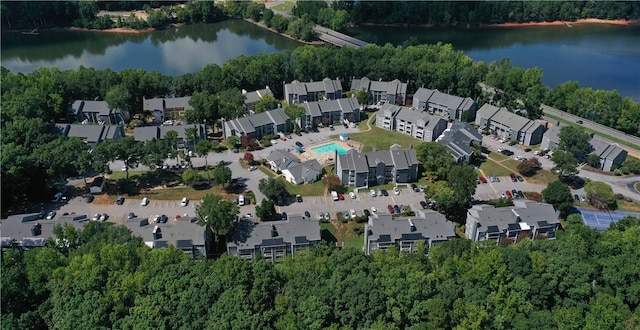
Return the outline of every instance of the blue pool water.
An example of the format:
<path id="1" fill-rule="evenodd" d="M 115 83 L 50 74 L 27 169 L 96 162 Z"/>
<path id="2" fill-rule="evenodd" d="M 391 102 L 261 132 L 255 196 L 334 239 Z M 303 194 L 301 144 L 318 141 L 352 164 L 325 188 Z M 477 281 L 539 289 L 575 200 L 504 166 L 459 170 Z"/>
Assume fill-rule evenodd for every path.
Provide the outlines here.
<path id="1" fill-rule="evenodd" d="M 320 155 L 321 154 L 330 152 L 332 153 L 337 150 L 338 155 L 346 154 L 347 152 L 346 150 L 336 143 L 334 141 L 333 143 L 327 144 L 320 146 L 311 148 L 311 150 Z"/>

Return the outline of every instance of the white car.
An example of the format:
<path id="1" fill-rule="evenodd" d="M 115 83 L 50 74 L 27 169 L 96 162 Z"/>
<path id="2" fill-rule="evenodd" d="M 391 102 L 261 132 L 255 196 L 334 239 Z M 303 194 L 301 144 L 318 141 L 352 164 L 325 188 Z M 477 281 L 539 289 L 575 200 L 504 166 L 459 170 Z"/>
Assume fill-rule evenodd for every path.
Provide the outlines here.
<path id="1" fill-rule="evenodd" d="M 351 198 L 351 199 L 355 199 L 356 197 L 355 193 L 353 191 L 349 193 L 349 194 Z"/>
<path id="2" fill-rule="evenodd" d="M 149 202 L 148 198 L 146 197 L 145 196 L 142 200 L 140 205 L 143 206 L 147 206 Z"/>
<path id="3" fill-rule="evenodd" d="M 55 211 L 50 211 L 46 217 L 47 220 L 51 220 L 55 217 L 56 213 Z"/>
<path id="4" fill-rule="evenodd" d="M 184 197 L 181 202 L 181 206 L 183 207 L 187 206 L 189 202 L 187 198 L 185 197 Z"/>
<path id="5" fill-rule="evenodd" d="M 102 214 L 97 213 L 93 216 L 92 220 L 94 221 L 98 221 L 100 219 L 101 215 Z"/>
<path id="6" fill-rule="evenodd" d="M 239 195 L 238 200 L 238 205 L 240 206 L 244 206 L 245 204 L 245 200 L 243 195 Z"/>
<path id="7" fill-rule="evenodd" d="M 247 169 L 250 171 L 254 171 L 258 168 L 255 166 L 251 166 Z"/>
<path id="8" fill-rule="evenodd" d="M 318 220 L 323 220 L 324 218 L 324 213 L 322 212 L 318 212 L 317 217 L 318 215 Z"/>
<path id="9" fill-rule="evenodd" d="M 395 195 L 399 195 L 400 193 L 398 187 L 394 187 L 393 190 L 393 191 Z"/>
<path id="10" fill-rule="evenodd" d="M 122 169 L 123 172 L 125 172 L 129 169 L 128 168 L 127 166 L 123 166 Z"/>
<path id="11" fill-rule="evenodd" d="M 370 190 L 371 197 L 376 197 L 377 195 L 375 190 L 373 189 Z"/>
<path id="12" fill-rule="evenodd" d="M 371 212 L 373 213 L 377 213 L 377 211 L 376 207 L 371 207 Z"/>
<path id="13" fill-rule="evenodd" d="M 109 216 L 105 213 L 104 213 L 101 215 L 100 216 L 99 220 L 102 221 L 106 221 L 108 217 Z"/>
<path id="14" fill-rule="evenodd" d="M 351 209 L 350 212 L 350 216 L 351 218 L 355 218 L 357 215 L 356 211 L 353 209 Z"/>

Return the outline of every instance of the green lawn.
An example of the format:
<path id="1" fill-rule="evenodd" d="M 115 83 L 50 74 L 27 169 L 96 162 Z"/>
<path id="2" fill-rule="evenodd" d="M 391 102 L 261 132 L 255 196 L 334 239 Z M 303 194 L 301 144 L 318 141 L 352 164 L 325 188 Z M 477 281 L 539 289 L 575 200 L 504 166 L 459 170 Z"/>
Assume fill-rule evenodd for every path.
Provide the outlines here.
<path id="1" fill-rule="evenodd" d="M 350 139 L 364 144 L 362 152 L 367 152 L 372 151 L 375 146 L 377 150 L 388 150 L 394 144 L 398 144 L 404 148 L 409 148 L 410 145 L 416 146 L 421 143 L 421 141 L 403 133 L 389 131 L 376 127 L 372 125 L 372 129 L 370 131 L 358 133 L 350 133 L 349 136 Z"/>
<path id="2" fill-rule="evenodd" d="M 485 176 L 509 176 L 511 172 L 518 174 L 517 165 L 519 162 L 499 153 L 490 153 L 489 158 L 484 161 L 479 168 L 483 172 Z M 526 177 L 525 179 L 528 183 L 537 184 L 546 184 L 558 180 L 558 176 L 547 170 L 541 169 L 534 175 L 530 177 Z"/>
<path id="3" fill-rule="evenodd" d="M 285 12 L 290 12 L 296 3 L 292 2 L 287 1 L 287 2 L 282 3 L 272 7 L 272 10 L 276 11 Z"/>
<path id="4" fill-rule="evenodd" d="M 561 122 L 568 125 L 578 127 L 590 133 L 594 133 L 600 136 L 615 142 L 635 149 L 640 151 L 640 146 L 634 144 L 624 140 L 618 139 L 614 137 L 604 134 L 602 132 L 585 127 L 583 125 L 579 125 L 575 123 L 564 118 L 548 114 L 544 115 L 548 117 Z"/>

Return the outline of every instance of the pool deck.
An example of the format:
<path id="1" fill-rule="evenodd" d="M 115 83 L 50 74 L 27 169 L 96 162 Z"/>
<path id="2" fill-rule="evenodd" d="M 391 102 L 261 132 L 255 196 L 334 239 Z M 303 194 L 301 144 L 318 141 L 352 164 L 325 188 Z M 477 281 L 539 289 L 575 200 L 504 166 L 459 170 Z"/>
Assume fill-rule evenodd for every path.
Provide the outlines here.
<path id="1" fill-rule="evenodd" d="M 319 154 L 312 150 L 313 148 L 330 144 L 334 143 L 340 146 L 346 150 L 352 149 L 361 150 L 363 145 L 362 143 L 350 140 L 343 141 L 335 139 L 311 145 L 305 146 L 304 151 L 299 156 L 303 161 L 315 159 L 322 165 L 324 166 L 335 163 L 334 153 L 326 153 Z"/>

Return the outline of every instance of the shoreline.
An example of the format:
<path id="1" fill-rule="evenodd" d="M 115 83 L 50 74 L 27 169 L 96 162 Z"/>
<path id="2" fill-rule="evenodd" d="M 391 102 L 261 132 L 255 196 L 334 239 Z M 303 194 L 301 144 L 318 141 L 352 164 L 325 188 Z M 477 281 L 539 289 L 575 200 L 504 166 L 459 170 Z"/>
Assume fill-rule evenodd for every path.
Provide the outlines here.
<path id="1" fill-rule="evenodd" d="M 636 20 L 627 20 L 621 19 L 615 20 L 611 20 L 592 18 L 580 19 L 573 21 L 530 22 L 515 23 L 515 22 L 488 24 L 482 24 L 473 27 L 461 25 L 459 26 L 447 26 L 435 24 L 418 24 L 396 23 L 389 23 L 385 24 L 377 23 L 360 23 L 359 26 L 386 27 L 420 28 L 447 28 L 464 27 L 468 28 L 485 27 L 519 27 L 542 26 L 569 26 L 573 25 L 596 24 L 623 25 L 623 26 L 634 25 L 640 25 L 640 21 Z"/>
<path id="2" fill-rule="evenodd" d="M 261 28 L 279 35 L 286 38 L 308 45 L 314 45 L 318 46 L 326 44 L 322 41 L 306 41 L 298 39 L 295 38 L 287 34 L 283 33 L 281 33 L 273 29 L 268 27 L 264 24 L 260 22 L 256 22 L 252 20 L 245 18 L 243 18 L 244 21 L 255 25 Z"/>

